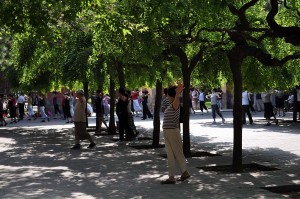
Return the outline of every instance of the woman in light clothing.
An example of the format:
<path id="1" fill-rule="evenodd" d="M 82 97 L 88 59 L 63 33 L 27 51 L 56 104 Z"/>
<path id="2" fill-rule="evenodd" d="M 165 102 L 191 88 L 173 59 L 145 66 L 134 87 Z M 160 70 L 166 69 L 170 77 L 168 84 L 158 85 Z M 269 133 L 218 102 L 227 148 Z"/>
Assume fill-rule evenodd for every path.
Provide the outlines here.
<path id="1" fill-rule="evenodd" d="M 84 96 L 84 91 L 82 90 L 78 90 L 76 93 L 76 97 L 77 97 L 74 111 L 74 115 L 75 135 L 75 144 L 71 149 L 81 149 L 80 140 L 84 140 L 86 139 L 90 141 L 90 143 L 88 147 L 86 148 L 94 148 L 96 145 L 88 132 L 87 133 L 86 126 L 86 100 Z"/>
<path id="2" fill-rule="evenodd" d="M 169 87 L 168 92 L 168 99 L 170 104 L 164 112 L 163 129 L 165 143 L 165 147 L 167 152 L 167 158 L 168 166 L 169 178 L 161 182 L 163 184 L 176 184 L 175 175 L 175 163 L 177 162 L 180 168 L 181 172 L 181 177 L 177 181 L 183 181 L 190 177 L 190 175 L 187 169 L 185 157 L 183 153 L 182 143 L 179 125 L 180 110 L 179 106 L 180 102 L 179 97 L 184 88 L 183 84 L 179 83 L 177 87 L 173 86 Z"/>

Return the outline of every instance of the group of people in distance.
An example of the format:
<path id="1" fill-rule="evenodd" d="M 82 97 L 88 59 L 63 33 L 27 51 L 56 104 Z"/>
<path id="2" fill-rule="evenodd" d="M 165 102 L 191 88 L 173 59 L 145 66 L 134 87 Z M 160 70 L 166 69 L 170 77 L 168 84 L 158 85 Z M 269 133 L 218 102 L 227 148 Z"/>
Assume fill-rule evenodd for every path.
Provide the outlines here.
<path id="1" fill-rule="evenodd" d="M 162 111 L 164 115 L 162 126 L 165 144 L 165 148 L 167 153 L 168 173 L 169 177 L 165 180 L 161 181 L 162 184 L 174 184 L 178 181 L 183 181 L 187 179 L 191 176 L 188 171 L 185 157 L 183 153 L 182 142 L 180 131 L 180 99 L 185 86 L 179 82 L 177 86 L 171 86 L 164 90 L 165 97 L 162 102 Z M 270 121 L 273 116 L 277 125 L 279 123 L 275 116 L 285 116 L 285 111 L 287 111 L 287 103 L 289 109 L 293 107 L 294 103 L 298 103 L 300 108 L 300 87 L 296 87 L 296 97 L 292 93 L 285 99 L 284 93 L 279 89 L 254 95 L 244 88 L 242 95 L 243 124 L 246 124 L 246 113 L 249 119 L 249 123 L 253 125 L 253 120 L 251 112 L 255 111 L 253 104 L 254 96 L 256 100 L 257 111 L 264 111 L 264 115 L 267 120 L 267 126 L 271 125 Z M 118 98 L 116 104 L 116 112 L 118 119 L 119 141 L 130 141 L 135 139 L 139 133 L 135 126 L 133 117 L 135 112 L 137 114 L 140 112 L 144 113 L 142 119 L 154 118 L 148 107 L 148 101 L 149 93 L 145 88 L 142 92 L 142 102 L 143 108 L 140 107 L 139 94 L 138 90 L 130 91 L 123 88 L 118 89 Z M 81 149 L 80 141 L 87 139 L 90 143 L 87 148 L 94 148 L 96 144 L 86 129 L 86 114 L 87 104 L 83 90 L 76 91 L 76 102 L 74 102 L 75 98 L 71 99 L 71 95 L 66 92 L 64 102 L 70 104 L 75 104 L 75 107 L 65 106 L 69 110 L 65 110 L 68 119 L 67 122 L 74 122 L 75 130 L 75 143 L 70 149 Z M 197 97 L 200 107 L 202 113 L 204 109 L 208 112 L 205 102 L 206 99 L 210 99 L 213 122 L 216 123 L 216 115 L 220 115 L 223 124 L 225 120 L 220 110 L 221 108 L 220 102 L 222 93 L 217 89 L 212 89 L 211 94 L 206 94 L 201 88 L 199 94 L 191 93 L 192 98 Z M 38 99 L 30 96 L 26 100 L 23 95 L 19 95 L 18 99 L 8 96 L 8 107 L 14 104 L 19 108 L 20 118 L 24 117 L 24 108 L 21 104 L 27 100 L 28 104 L 28 112 L 31 112 L 29 107 L 35 103 L 39 103 L 41 115 L 45 114 L 45 100 L 42 96 L 38 96 Z M 96 115 L 96 133 L 101 132 L 102 122 L 108 128 L 105 118 L 105 95 L 97 89 L 94 103 Z M 61 113 L 58 107 L 57 99 L 55 99 L 56 93 L 54 92 L 53 103 L 55 111 L 55 116 Z M 176 162 L 180 169 L 181 176 L 176 179 L 175 172 Z M 275 110 L 272 102 L 272 95 L 275 95 Z M 6 126 L 6 122 L 0 117 L 1 124 Z M 4 102 L 4 96 L 0 94 L 0 101 Z M 0 111 L 3 111 L 3 103 L 0 103 Z M 14 117 L 14 113 L 12 108 L 12 117 Z M 47 118 L 47 115 L 41 118 Z M 297 102 L 293 101 L 297 98 Z"/>
<path id="2" fill-rule="evenodd" d="M 275 125 L 278 125 L 278 121 L 277 117 L 286 117 L 286 112 L 292 110 L 294 105 L 294 96 L 293 92 L 285 92 L 285 93 L 278 89 L 266 91 L 262 93 L 257 93 L 253 96 L 253 93 L 249 93 L 246 87 L 242 94 L 243 117 L 243 124 L 246 124 L 246 113 L 248 117 L 250 124 L 253 124 L 253 120 L 252 117 L 251 112 L 256 112 L 264 111 L 264 116 L 267 121 L 266 126 L 271 126 L 271 118 L 274 118 Z M 296 88 L 297 98 L 297 103 L 300 104 L 300 90 L 298 86 Z M 252 96 L 255 98 L 256 104 L 256 110 L 253 106 L 254 104 Z M 300 113 L 298 109 L 299 115 L 300 120 Z M 272 99 L 274 96 L 274 100 Z"/>

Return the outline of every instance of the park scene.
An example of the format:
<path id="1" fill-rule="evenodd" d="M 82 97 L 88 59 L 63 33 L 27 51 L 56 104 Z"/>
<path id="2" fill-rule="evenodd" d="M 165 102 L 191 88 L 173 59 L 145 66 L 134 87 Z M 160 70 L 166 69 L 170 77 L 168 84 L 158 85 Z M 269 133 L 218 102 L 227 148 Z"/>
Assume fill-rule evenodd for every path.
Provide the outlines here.
<path id="1" fill-rule="evenodd" d="M 300 19 L 300 0 L 222 0 L 218 1 L 172 0 L 121 0 L 56 0 L 18 1 L 2 0 L 0 4 L 0 98 L 0 198 L 85 198 L 89 199 L 110 198 L 300 198 L 300 151 L 299 147 L 300 107 Z"/>

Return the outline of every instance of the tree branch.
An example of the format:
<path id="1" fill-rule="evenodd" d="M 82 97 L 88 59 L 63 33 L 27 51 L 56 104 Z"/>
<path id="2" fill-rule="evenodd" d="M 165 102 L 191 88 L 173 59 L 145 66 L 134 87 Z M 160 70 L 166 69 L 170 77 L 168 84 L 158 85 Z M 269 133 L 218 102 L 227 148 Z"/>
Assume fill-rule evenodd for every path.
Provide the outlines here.
<path id="1" fill-rule="evenodd" d="M 300 37 L 297 35 L 300 35 L 300 27 L 293 26 L 289 27 L 283 27 L 276 22 L 275 19 L 274 19 L 278 12 L 278 5 L 277 0 L 270 0 L 271 5 L 271 9 L 266 18 L 268 24 L 272 30 L 273 30 L 277 37 L 284 38 L 286 42 L 296 46 L 299 46 L 300 44 Z"/>
<path id="2" fill-rule="evenodd" d="M 246 17 L 246 10 L 255 5 L 258 1 L 259 0 L 251 0 L 251 1 L 245 4 L 239 9 L 235 8 L 233 4 L 229 4 L 228 7 L 232 14 L 238 16 L 239 20 L 240 23 L 236 25 L 237 27 L 235 28 L 240 29 L 248 29 L 250 25 L 250 24 Z"/>
<path id="3" fill-rule="evenodd" d="M 245 47 L 244 48 L 245 52 L 245 56 L 252 56 L 254 57 L 264 65 L 267 66 L 282 66 L 287 62 L 291 60 L 299 59 L 300 57 L 300 53 L 296 53 L 292 55 L 289 55 L 280 60 L 276 58 L 272 58 L 272 56 L 268 53 L 264 51 L 261 49 L 251 46 L 247 46 Z"/>

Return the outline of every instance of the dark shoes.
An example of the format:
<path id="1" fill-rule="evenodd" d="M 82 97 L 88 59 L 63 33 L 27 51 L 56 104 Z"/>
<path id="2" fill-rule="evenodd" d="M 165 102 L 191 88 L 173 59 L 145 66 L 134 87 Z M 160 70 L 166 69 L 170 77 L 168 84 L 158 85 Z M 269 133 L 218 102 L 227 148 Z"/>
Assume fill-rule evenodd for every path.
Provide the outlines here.
<path id="1" fill-rule="evenodd" d="M 166 179 L 168 180 L 161 181 L 161 184 L 174 184 L 177 182 L 174 180 Z"/>
<path id="2" fill-rule="evenodd" d="M 95 147 L 97 145 L 94 143 L 90 143 L 90 145 L 86 148 L 89 148 L 90 149 Z"/>
<path id="3" fill-rule="evenodd" d="M 178 178 L 177 181 L 184 181 L 189 178 L 190 178 L 190 175 L 188 171 L 186 171 L 182 173 L 181 177 Z"/>
<path id="4" fill-rule="evenodd" d="M 81 145 L 79 144 L 75 144 L 74 146 L 69 149 L 81 149 Z"/>
<path id="5" fill-rule="evenodd" d="M 181 177 L 176 180 L 178 181 L 184 181 L 189 178 L 190 178 L 190 175 L 189 174 L 185 176 L 181 176 Z"/>

